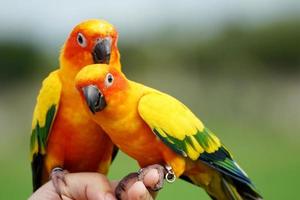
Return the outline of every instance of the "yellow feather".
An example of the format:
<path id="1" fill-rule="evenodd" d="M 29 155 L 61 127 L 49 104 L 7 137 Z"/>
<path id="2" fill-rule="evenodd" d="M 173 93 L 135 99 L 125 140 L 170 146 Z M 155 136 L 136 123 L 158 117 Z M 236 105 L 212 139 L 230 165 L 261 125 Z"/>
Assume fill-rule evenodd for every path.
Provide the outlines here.
<path id="1" fill-rule="evenodd" d="M 191 145 L 187 145 L 187 153 L 192 160 L 194 160 L 198 159 L 199 155 L 200 155 L 200 153 L 194 149 Z"/>
<path id="2" fill-rule="evenodd" d="M 142 98 L 139 105 L 139 110 L 143 117 L 147 118 L 147 121 L 151 121 L 151 126 L 156 127 L 160 127 L 171 136 L 177 139 L 182 140 L 187 136 L 191 136 L 196 134 L 198 130 L 201 131 L 205 128 L 201 121 L 197 119 L 197 117 L 180 102 L 174 98 L 166 94 L 161 93 L 157 92 L 158 93 L 152 93 L 151 95 L 147 95 Z M 160 112 L 154 112 L 158 110 Z"/>
<path id="3" fill-rule="evenodd" d="M 53 71 L 55 72 L 50 73 L 48 77 L 43 81 L 42 87 L 39 94 L 37 98 L 37 103 L 34 110 L 32 124 L 32 129 L 34 129 L 37 123 L 38 121 L 40 126 L 41 127 L 45 126 L 46 114 L 49 109 L 52 105 L 57 105 L 59 104 L 61 89 L 62 88 L 61 83 L 58 76 L 58 71 Z"/>
<path id="4" fill-rule="evenodd" d="M 43 81 L 42 87 L 37 98 L 37 102 L 33 113 L 32 128 L 32 130 L 34 130 L 38 122 L 40 127 L 44 127 L 46 122 L 46 118 L 47 112 L 51 106 L 60 104 L 59 103 L 61 91 L 62 86 L 58 76 L 58 71 L 53 71 L 55 72 L 50 73 L 48 77 Z M 37 137 L 34 141 L 34 144 L 31 145 L 32 147 L 30 154 L 30 158 L 32 159 L 33 154 L 39 152 L 39 146 Z M 41 148 L 41 153 L 44 154 L 45 149 Z"/>
<path id="5" fill-rule="evenodd" d="M 205 150 L 206 152 L 211 153 L 215 152 L 221 145 L 221 143 L 219 139 L 220 138 L 218 138 L 212 133 L 208 133 L 210 134 L 210 138 L 212 139 L 208 140 L 208 146 Z"/>
<path id="6" fill-rule="evenodd" d="M 159 134 L 162 137 L 180 151 L 184 151 L 185 155 L 194 160 L 198 159 L 201 153 L 205 151 L 209 153 L 216 151 L 221 145 L 219 139 L 212 133 L 208 133 L 208 136 L 204 136 L 206 141 L 209 145 L 204 145 L 199 142 L 196 135 L 199 134 L 204 134 L 204 126 L 202 122 L 184 105 L 180 102 L 174 98 L 168 95 L 155 90 L 151 89 L 140 99 L 138 109 L 141 116 L 145 121 L 151 128 L 153 130 L 155 129 Z M 183 144 L 179 144 L 181 140 Z"/>
<path id="7" fill-rule="evenodd" d="M 193 136 L 192 138 L 191 136 L 192 143 L 197 152 L 202 153 L 204 151 L 202 147 L 200 145 Z"/>
<path id="8" fill-rule="evenodd" d="M 113 25 L 108 22 L 104 20 L 94 19 L 95 20 L 91 19 L 92 20 L 88 20 L 80 24 L 75 28 L 77 28 L 81 30 L 90 30 L 90 31 L 94 30 L 94 31 L 103 35 L 108 35 L 114 31 L 115 31 Z"/>

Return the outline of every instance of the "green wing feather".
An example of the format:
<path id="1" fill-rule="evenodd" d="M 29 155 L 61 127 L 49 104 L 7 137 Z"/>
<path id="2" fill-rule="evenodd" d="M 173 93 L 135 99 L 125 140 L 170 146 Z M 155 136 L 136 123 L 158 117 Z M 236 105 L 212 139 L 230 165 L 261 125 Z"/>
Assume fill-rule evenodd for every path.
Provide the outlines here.
<path id="1" fill-rule="evenodd" d="M 44 164 L 44 157 L 46 153 L 47 140 L 54 120 L 58 109 L 61 91 L 61 83 L 58 76 L 56 71 L 50 74 L 44 81 L 38 97 L 33 116 L 32 125 L 32 129 L 30 143 L 30 147 L 31 167 L 32 171 L 33 191 L 39 188 L 42 184 L 42 179 Z"/>

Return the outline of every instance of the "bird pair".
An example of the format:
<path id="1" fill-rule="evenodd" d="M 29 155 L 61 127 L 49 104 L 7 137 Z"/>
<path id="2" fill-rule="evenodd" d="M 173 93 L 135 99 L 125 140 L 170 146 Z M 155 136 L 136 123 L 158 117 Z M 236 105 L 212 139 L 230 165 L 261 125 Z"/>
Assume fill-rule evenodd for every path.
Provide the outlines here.
<path id="1" fill-rule="evenodd" d="M 233 159 L 231 155 L 217 137 L 183 104 L 174 98 L 166 94 L 138 83 L 128 80 L 121 70 L 120 57 L 117 45 L 118 34 L 115 28 L 109 23 L 99 20 L 88 20 L 77 25 L 70 34 L 61 51 L 59 69 L 51 73 L 44 81 L 37 100 L 32 123 L 31 149 L 33 184 L 35 190 L 51 177 L 55 186 L 59 179 L 63 179 L 64 169 L 71 172 L 92 171 L 106 174 L 118 148 L 136 160 L 142 168 L 156 163 L 167 167 L 168 175 L 179 177 L 205 189 L 212 199 L 224 200 L 229 199 L 262 199 L 246 174 Z"/>

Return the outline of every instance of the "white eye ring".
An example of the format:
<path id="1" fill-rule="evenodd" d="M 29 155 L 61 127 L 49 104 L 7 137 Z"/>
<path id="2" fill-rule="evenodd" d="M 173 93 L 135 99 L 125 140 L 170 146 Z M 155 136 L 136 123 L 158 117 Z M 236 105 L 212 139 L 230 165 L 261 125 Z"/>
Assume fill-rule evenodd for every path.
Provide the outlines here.
<path id="1" fill-rule="evenodd" d="M 82 33 L 78 33 L 77 38 L 77 42 L 80 46 L 84 48 L 85 47 L 87 46 L 87 41 L 83 34 Z"/>
<path id="2" fill-rule="evenodd" d="M 108 73 L 106 76 L 105 81 L 105 85 L 107 88 L 111 86 L 113 83 L 114 82 L 114 78 L 112 74 Z"/>

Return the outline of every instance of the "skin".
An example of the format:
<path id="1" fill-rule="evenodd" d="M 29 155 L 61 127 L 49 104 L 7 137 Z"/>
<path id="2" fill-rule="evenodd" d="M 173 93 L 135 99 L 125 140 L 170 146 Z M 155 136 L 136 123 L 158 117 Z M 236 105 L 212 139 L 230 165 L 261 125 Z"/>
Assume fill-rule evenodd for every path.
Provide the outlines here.
<path id="1" fill-rule="evenodd" d="M 67 184 L 61 186 L 62 188 L 62 192 L 61 197 L 58 195 L 51 181 L 50 181 L 45 184 L 34 193 L 29 199 L 30 200 L 44 199 L 47 200 L 57 200 L 64 199 L 97 200 L 104 200 L 102 199 L 113 200 L 117 198 L 114 195 L 114 190 L 119 181 L 109 181 L 104 175 L 97 173 L 80 173 L 70 173 L 65 176 Z M 150 170 L 146 175 L 143 181 L 136 181 L 130 184 L 127 189 L 123 193 L 127 200 L 152 200 L 156 194 L 150 194 L 146 187 L 151 187 L 157 183 L 158 179 L 158 174 L 156 170 Z"/>
<path id="2" fill-rule="evenodd" d="M 106 134 L 95 122 L 88 117 L 81 102 L 80 97 L 74 86 L 74 80 L 75 76 L 80 69 L 86 65 L 94 63 L 92 53 L 98 39 L 108 37 L 112 38 L 111 55 L 109 64 L 117 70 L 120 70 L 119 52 L 117 46 L 117 32 L 113 26 L 105 21 L 97 20 L 88 20 L 76 26 L 71 33 L 65 43 L 61 51 L 60 58 L 60 66 L 56 73 L 62 86 L 60 100 L 58 107 L 57 113 L 47 140 L 46 154 L 43 165 L 42 183 L 48 181 L 52 168 L 59 167 L 67 170 L 70 172 L 79 172 L 86 171 L 107 174 L 110 163 L 114 145 Z M 84 36 L 85 45 L 83 46 L 78 44 L 78 33 Z"/>

